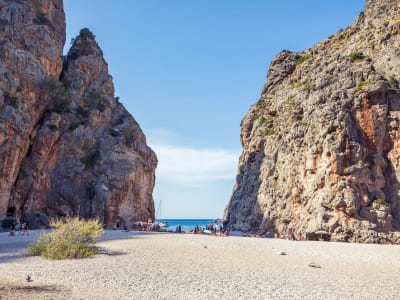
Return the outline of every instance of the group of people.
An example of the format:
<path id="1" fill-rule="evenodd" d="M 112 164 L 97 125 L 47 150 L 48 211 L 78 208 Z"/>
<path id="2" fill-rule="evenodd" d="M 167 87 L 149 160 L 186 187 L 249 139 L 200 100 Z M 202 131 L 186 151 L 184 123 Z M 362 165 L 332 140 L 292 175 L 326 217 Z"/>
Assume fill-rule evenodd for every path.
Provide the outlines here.
<path id="1" fill-rule="evenodd" d="M 211 224 L 207 225 L 205 229 L 201 227 L 197 226 L 191 231 L 190 232 L 190 233 L 195 234 L 201 234 L 205 233 L 208 234 L 212 234 L 216 236 L 228 236 L 228 230 L 225 229 L 222 225 L 218 223 L 214 224 L 215 223 L 209 223 Z"/>
<path id="2" fill-rule="evenodd" d="M 155 230 L 155 224 L 153 224 L 153 220 L 150 218 L 148 218 L 147 222 L 143 221 L 139 222 L 133 226 L 132 225 L 132 229 L 136 229 L 140 231 L 145 231 L 149 232 Z"/>
<path id="3" fill-rule="evenodd" d="M 218 223 L 214 224 L 215 223 L 210 223 L 206 228 L 206 230 L 210 230 L 213 234 L 217 235 L 221 235 L 220 234 L 225 232 L 225 230 L 223 226 Z"/>
<path id="4" fill-rule="evenodd" d="M 299 241 L 303 241 L 305 240 L 305 236 L 303 235 L 301 231 L 295 232 L 294 228 L 290 227 L 288 227 L 286 231 L 286 239 L 290 240 Z M 278 237 L 280 236 L 275 236 Z"/>
<path id="5" fill-rule="evenodd" d="M 29 235 L 29 231 L 28 224 L 29 223 L 25 222 L 21 224 L 19 234 L 17 235 Z M 11 224 L 10 229 L 9 236 L 15 236 L 16 223 L 12 223 L 12 226 Z"/>

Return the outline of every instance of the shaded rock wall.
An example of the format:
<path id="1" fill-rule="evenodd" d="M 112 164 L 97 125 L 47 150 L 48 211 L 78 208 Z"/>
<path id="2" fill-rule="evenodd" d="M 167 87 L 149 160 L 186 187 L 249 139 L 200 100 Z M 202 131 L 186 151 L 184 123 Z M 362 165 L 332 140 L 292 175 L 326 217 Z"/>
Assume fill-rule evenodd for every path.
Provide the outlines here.
<path id="1" fill-rule="evenodd" d="M 92 33 L 87 28 L 81 31 L 66 57 L 62 58 L 62 50 L 65 40 L 65 25 L 62 1 L 0 1 L 0 34 L 3 35 L 0 52 L 0 148 L 0 215 L 5 214 L 8 208 L 15 208 L 16 217 L 31 221 L 31 226 L 40 226 L 47 220 L 43 216 L 67 216 L 98 217 L 108 225 L 114 224 L 128 210 L 133 219 L 139 220 L 154 216 L 154 206 L 152 197 L 157 161 L 155 154 L 146 144 L 146 139 L 138 124 L 115 97 L 113 83 L 106 63 Z"/>
<path id="2" fill-rule="evenodd" d="M 244 149 L 239 161 L 239 172 L 233 194 L 226 211 L 227 224 L 236 229 L 256 232 L 263 235 L 285 234 L 289 227 L 308 236 L 309 240 L 318 238 L 317 230 L 326 231 L 323 237 L 328 240 L 338 241 L 400 243 L 399 153 L 400 99 L 399 81 L 400 77 L 400 12 L 398 1 L 366 1 L 366 9 L 352 25 L 302 53 L 283 51 L 273 60 L 259 101 L 251 107 L 241 124 L 241 142 Z"/>

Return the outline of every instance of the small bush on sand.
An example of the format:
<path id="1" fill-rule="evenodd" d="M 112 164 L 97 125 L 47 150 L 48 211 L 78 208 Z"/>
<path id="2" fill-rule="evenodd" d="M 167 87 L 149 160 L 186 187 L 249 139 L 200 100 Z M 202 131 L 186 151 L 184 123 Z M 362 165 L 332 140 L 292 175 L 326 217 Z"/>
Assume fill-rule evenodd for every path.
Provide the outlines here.
<path id="1" fill-rule="evenodd" d="M 36 243 L 32 244 L 28 250 L 28 255 L 33 256 L 42 256 L 49 259 L 71 259 L 91 257 L 98 253 L 98 248 L 94 245 L 103 232 L 103 226 L 96 220 L 83 221 L 78 218 L 68 218 L 63 220 L 53 220 L 50 225 L 54 230 L 49 233 L 41 235 Z"/>

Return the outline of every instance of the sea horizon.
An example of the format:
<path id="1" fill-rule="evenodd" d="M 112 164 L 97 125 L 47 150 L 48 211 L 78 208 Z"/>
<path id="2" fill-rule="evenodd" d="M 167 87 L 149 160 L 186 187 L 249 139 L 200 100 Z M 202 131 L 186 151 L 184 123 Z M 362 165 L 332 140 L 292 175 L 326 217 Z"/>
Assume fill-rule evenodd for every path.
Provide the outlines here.
<path id="1" fill-rule="evenodd" d="M 215 218 L 187 219 L 181 219 L 173 218 L 169 219 L 167 218 L 163 218 L 161 219 L 156 219 L 155 221 L 156 223 L 163 222 L 168 222 L 169 226 L 168 228 L 165 228 L 169 231 L 175 231 L 177 226 L 181 226 L 181 230 L 187 232 L 193 230 L 196 226 L 200 227 L 204 229 L 211 223 L 217 224 L 214 222 Z"/>

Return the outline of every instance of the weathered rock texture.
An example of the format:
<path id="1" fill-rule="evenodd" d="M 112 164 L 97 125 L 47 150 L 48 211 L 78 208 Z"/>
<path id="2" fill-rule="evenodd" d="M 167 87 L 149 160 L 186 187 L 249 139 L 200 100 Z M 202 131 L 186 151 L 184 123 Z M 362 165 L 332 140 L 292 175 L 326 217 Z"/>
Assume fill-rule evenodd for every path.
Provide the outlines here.
<path id="1" fill-rule="evenodd" d="M 241 142 L 244 149 L 239 162 L 239 172 L 233 194 L 226 211 L 226 217 L 230 226 L 243 231 L 254 231 L 262 235 L 284 234 L 288 227 L 306 234 L 309 239 L 315 239 L 321 235 L 315 233 L 320 230 L 327 232 L 321 236 L 334 241 L 400 243 L 400 201 L 399 192 L 400 170 L 400 13 L 398 1 L 367 0 L 365 10 L 352 25 L 302 53 L 283 51 L 273 60 L 259 101 L 251 107 L 241 124 Z"/>
<path id="2" fill-rule="evenodd" d="M 146 144 L 145 137 L 139 126 L 114 95 L 113 83 L 106 63 L 92 33 L 87 29 L 81 30 L 67 56 L 63 58 L 62 51 L 65 40 L 65 21 L 62 0 L 27 0 L 0 1 L 0 217 L 8 211 L 23 220 L 28 220 L 34 228 L 47 220 L 43 217 L 69 216 L 98 217 L 108 225 L 116 223 L 121 215 L 127 215 L 127 209 L 136 220 L 154 217 L 154 206 L 152 196 L 157 160 L 155 154 Z"/>

